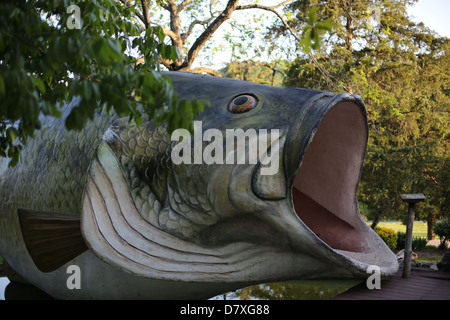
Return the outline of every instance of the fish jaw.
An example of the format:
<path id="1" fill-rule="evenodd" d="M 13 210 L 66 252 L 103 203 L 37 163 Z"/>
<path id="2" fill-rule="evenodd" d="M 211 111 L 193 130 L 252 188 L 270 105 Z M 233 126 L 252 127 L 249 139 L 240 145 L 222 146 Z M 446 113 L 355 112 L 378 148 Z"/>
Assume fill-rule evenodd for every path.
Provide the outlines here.
<path id="1" fill-rule="evenodd" d="M 277 224 L 289 237 L 294 249 L 303 252 L 310 252 L 311 245 L 315 247 L 313 255 L 336 266 L 349 271 L 353 276 L 368 277 L 367 271 L 370 265 L 379 267 L 382 276 L 387 277 L 394 275 L 398 269 L 397 259 L 381 238 L 369 227 L 360 214 L 356 197 L 356 191 L 364 158 L 368 135 L 367 122 L 364 104 L 360 97 L 345 94 L 335 95 L 324 93 L 314 98 L 297 118 L 287 135 L 284 151 L 284 167 L 286 178 L 288 201 L 280 201 L 279 208 L 280 216 L 275 219 L 271 219 L 273 224 Z"/>

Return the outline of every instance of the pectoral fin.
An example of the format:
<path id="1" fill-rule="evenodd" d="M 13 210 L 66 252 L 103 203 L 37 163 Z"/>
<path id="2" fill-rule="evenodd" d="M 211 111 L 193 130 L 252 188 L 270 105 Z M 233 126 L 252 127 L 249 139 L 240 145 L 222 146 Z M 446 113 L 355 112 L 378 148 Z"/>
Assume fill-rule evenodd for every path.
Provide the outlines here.
<path id="1" fill-rule="evenodd" d="M 54 271 L 88 249 L 81 234 L 80 223 L 80 215 L 40 211 L 31 210 L 29 209 L 19 208 L 18 211 L 19 220 L 26 247 L 33 261 L 39 270 L 43 272 L 49 272 Z"/>

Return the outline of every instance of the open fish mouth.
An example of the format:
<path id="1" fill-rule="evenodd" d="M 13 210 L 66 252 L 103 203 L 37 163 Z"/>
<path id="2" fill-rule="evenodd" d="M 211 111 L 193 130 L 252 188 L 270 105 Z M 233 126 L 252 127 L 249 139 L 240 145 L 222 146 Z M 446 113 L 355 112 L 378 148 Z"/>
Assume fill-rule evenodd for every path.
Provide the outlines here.
<path id="1" fill-rule="evenodd" d="M 335 256 L 340 263 L 344 263 L 353 274 L 366 274 L 367 266 L 374 265 L 379 266 L 382 276 L 391 276 L 397 271 L 398 265 L 394 254 L 362 218 L 358 208 L 356 193 L 365 152 L 368 134 L 366 114 L 363 102 L 359 97 L 342 94 L 331 98 L 324 96 L 318 99 L 312 104 L 310 109 L 323 108 L 324 112 L 313 123 L 310 128 L 302 129 L 294 127 L 288 135 L 285 150 L 285 165 L 288 176 L 288 183 L 293 210 L 301 223 L 309 229 L 326 247 L 325 254 Z M 308 110 L 298 118 L 298 124 L 308 119 Z M 307 142 L 298 138 L 303 134 L 309 131 Z M 292 157 L 292 150 L 296 151 Z"/>

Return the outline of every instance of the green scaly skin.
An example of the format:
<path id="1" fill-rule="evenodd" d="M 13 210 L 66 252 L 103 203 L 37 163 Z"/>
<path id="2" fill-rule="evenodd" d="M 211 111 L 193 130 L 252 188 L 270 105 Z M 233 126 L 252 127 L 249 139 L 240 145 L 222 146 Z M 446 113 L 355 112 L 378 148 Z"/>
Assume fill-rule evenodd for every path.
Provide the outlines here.
<path id="1" fill-rule="evenodd" d="M 42 120 L 42 130 L 37 131 L 34 138 L 29 140 L 21 155 L 21 160 L 14 168 L 8 168 L 8 159 L 3 159 L 0 166 L 0 254 L 8 261 L 15 261 L 17 256 L 27 256 L 17 215 L 17 208 L 21 207 L 53 212 L 81 214 L 81 201 L 88 168 L 105 131 L 113 123 L 114 118 L 105 116 L 98 116 L 95 121 L 89 121 L 82 131 L 67 131 L 64 126 L 64 120 L 47 118 Z M 72 107 L 73 103 L 65 107 L 65 114 Z"/>

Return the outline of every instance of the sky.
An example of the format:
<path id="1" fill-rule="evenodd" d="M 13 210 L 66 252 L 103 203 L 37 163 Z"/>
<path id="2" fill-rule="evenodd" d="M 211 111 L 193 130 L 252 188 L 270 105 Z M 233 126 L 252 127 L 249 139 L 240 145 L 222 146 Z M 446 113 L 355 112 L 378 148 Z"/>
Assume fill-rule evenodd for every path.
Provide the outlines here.
<path id="1" fill-rule="evenodd" d="M 419 22 L 419 21 L 423 22 L 426 26 L 435 31 L 442 36 L 450 37 L 450 21 L 449 17 L 450 11 L 450 0 L 420 0 L 413 6 L 408 9 L 408 14 L 415 17 L 414 21 Z"/>

